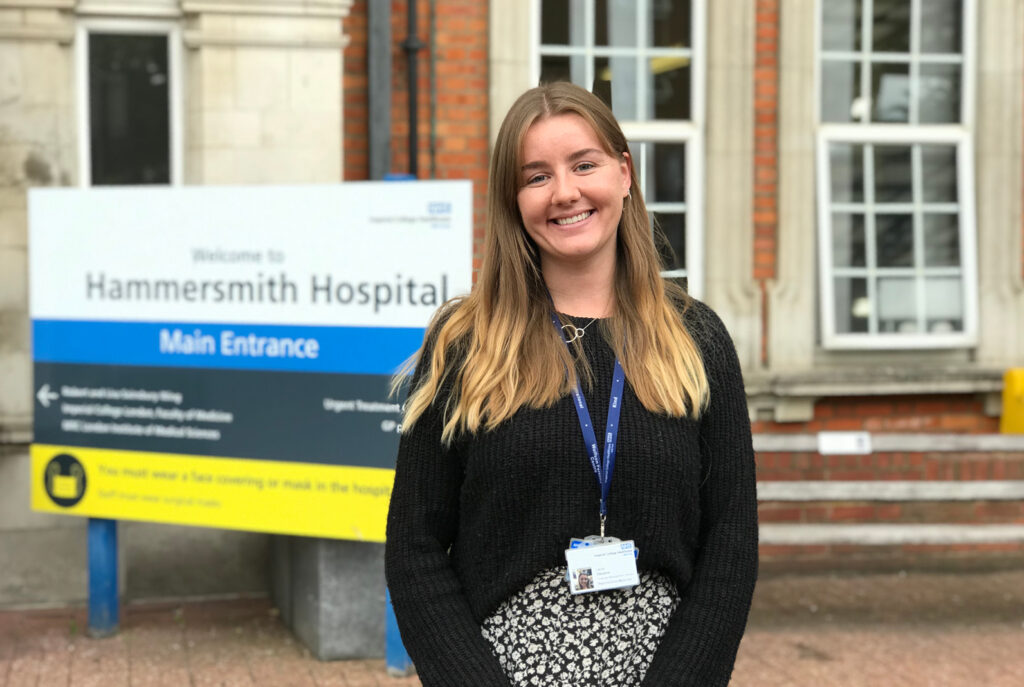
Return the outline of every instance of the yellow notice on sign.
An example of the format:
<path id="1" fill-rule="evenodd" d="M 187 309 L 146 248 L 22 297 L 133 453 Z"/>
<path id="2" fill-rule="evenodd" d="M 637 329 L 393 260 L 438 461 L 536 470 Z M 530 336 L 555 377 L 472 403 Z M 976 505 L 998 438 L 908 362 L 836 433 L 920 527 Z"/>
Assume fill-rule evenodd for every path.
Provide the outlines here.
<path id="1" fill-rule="evenodd" d="M 137 520 L 305 536 L 383 542 L 394 470 L 375 468 L 155 453 L 34 444 L 30 448 L 33 475 L 31 501 L 34 510 L 90 517 Z"/>

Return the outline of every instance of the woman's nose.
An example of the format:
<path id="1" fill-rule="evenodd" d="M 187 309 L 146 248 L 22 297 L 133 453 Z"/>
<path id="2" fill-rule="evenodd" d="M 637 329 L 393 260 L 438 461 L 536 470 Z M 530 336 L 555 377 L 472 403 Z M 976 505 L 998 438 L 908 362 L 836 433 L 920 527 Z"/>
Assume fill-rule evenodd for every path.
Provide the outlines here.
<path id="1" fill-rule="evenodd" d="M 555 175 L 553 179 L 552 201 L 558 204 L 576 201 L 581 196 L 575 180 L 571 175 Z"/>

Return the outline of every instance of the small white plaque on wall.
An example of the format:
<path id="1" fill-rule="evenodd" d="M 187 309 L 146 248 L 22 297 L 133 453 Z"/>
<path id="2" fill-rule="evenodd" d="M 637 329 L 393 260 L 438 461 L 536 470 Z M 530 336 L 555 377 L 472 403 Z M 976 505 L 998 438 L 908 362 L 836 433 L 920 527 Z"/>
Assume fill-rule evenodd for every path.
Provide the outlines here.
<path id="1" fill-rule="evenodd" d="M 871 433 L 863 431 L 849 431 L 845 432 L 833 431 L 826 431 L 817 433 L 819 455 L 860 455 L 872 453 L 871 440 Z"/>

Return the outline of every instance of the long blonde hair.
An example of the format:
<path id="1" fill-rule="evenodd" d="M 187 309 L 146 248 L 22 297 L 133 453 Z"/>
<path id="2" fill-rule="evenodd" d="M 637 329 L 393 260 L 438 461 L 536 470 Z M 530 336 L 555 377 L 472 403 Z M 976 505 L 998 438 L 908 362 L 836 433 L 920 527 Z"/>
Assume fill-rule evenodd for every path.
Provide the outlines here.
<path id="1" fill-rule="evenodd" d="M 579 377 L 588 383 L 590 371 L 584 356 L 571 353 L 551 323 L 551 304 L 541 270 L 538 249 L 523 227 L 517 200 L 524 135 L 538 119 L 570 113 L 583 117 L 597 134 L 607 154 L 625 161 L 629 145 L 610 110 L 599 98 L 572 83 L 556 82 L 528 90 L 513 103 L 500 128 L 490 162 L 488 216 L 483 259 L 476 285 L 469 295 L 446 304 L 435 315 L 428 329 L 424 346 L 395 376 L 393 387 L 397 388 L 419 361 L 420 375 L 407 400 L 402 431 L 408 431 L 445 387 L 443 441 L 449 444 L 458 433 L 492 429 L 523 407 L 547 407 L 569 392 Z M 708 401 L 708 383 L 700 353 L 680 317 L 689 300 L 683 289 L 660 278 L 658 257 L 636 173 L 630 159 L 631 198 L 626 199 L 616 238 L 615 311 L 604 330 L 636 395 L 646 409 L 678 417 L 697 417 Z M 418 361 L 425 351 L 430 359 Z"/>

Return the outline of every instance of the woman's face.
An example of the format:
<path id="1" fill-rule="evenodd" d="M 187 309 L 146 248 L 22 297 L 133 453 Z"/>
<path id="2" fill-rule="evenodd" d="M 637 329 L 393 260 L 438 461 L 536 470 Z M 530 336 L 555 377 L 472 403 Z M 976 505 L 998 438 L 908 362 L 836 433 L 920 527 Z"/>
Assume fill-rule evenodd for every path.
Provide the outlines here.
<path id="1" fill-rule="evenodd" d="M 624 160 L 608 155 L 596 133 L 580 115 L 562 114 L 537 120 L 528 130 L 524 139 L 518 206 L 526 231 L 540 249 L 542 268 L 559 264 L 578 264 L 594 260 L 614 264 L 617 228 L 622 214 L 623 200 L 629 192 L 631 178 L 627 153 Z"/>

